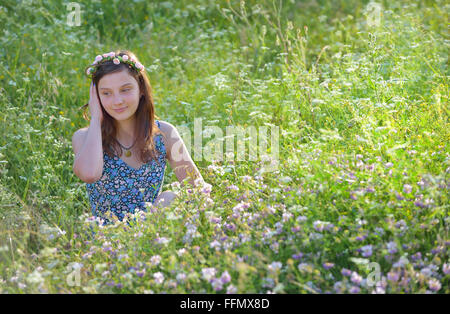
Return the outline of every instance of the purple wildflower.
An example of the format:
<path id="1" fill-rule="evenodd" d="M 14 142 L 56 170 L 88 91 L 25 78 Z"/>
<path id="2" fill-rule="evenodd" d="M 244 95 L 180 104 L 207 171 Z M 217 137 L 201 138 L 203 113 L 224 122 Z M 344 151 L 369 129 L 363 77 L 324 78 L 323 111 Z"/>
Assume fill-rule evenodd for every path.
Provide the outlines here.
<path id="1" fill-rule="evenodd" d="M 237 288 L 233 285 L 229 285 L 227 288 L 227 292 L 225 293 L 229 294 L 233 294 L 237 293 Z"/>
<path id="2" fill-rule="evenodd" d="M 326 262 L 325 264 L 324 262 L 322 266 L 327 270 L 328 270 L 334 267 L 334 263 Z"/>
<path id="3" fill-rule="evenodd" d="M 422 201 L 418 200 L 417 199 L 414 203 L 414 205 L 421 208 L 425 208 L 426 206 Z"/>
<path id="4" fill-rule="evenodd" d="M 351 276 L 352 272 L 351 270 L 344 268 L 342 268 L 341 273 L 343 276 L 347 276 L 347 277 Z"/>
<path id="5" fill-rule="evenodd" d="M 227 272 L 229 271 L 224 271 L 221 276 L 220 280 L 221 280 L 223 284 L 225 284 L 231 281 L 231 277 L 229 273 Z"/>
<path id="6" fill-rule="evenodd" d="M 356 272 L 352 272 L 351 279 L 350 279 L 353 283 L 358 284 L 360 284 L 361 283 L 363 278 L 357 273 Z"/>
<path id="7" fill-rule="evenodd" d="M 444 263 L 442 267 L 442 269 L 445 275 L 446 273 L 446 275 L 450 274 L 450 265 L 446 263 Z"/>
<path id="8" fill-rule="evenodd" d="M 145 275 L 146 272 L 144 268 L 143 270 L 140 270 L 136 271 L 136 275 L 141 278 Z"/>
<path id="9" fill-rule="evenodd" d="M 411 193 L 412 189 L 412 186 L 408 184 L 405 184 L 403 187 L 403 191 L 406 195 L 407 194 Z"/>
<path id="10" fill-rule="evenodd" d="M 428 285 L 430 289 L 431 290 L 435 292 L 439 291 L 441 288 L 441 284 L 438 280 L 433 278 L 428 281 Z"/>
<path id="11" fill-rule="evenodd" d="M 213 280 L 212 278 L 211 284 L 213 288 L 215 291 L 219 291 L 223 289 L 223 284 L 221 280 L 216 278 L 214 278 Z"/>
<path id="12" fill-rule="evenodd" d="M 389 253 L 391 254 L 395 254 L 397 251 L 397 244 L 395 242 L 391 241 L 392 242 L 387 243 L 387 248 Z"/>
<path id="13" fill-rule="evenodd" d="M 400 276 L 398 272 L 392 271 L 391 271 L 387 274 L 387 278 L 389 281 L 396 282 L 399 280 L 399 276 Z"/>
<path id="14" fill-rule="evenodd" d="M 349 290 L 350 293 L 355 294 L 359 293 L 360 292 L 360 288 L 356 286 L 352 286 Z"/>
<path id="15" fill-rule="evenodd" d="M 336 293 L 343 293 L 345 290 L 345 284 L 343 282 L 339 281 L 335 283 L 333 287 Z"/>
<path id="16" fill-rule="evenodd" d="M 216 269 L 214 268 L 203 268 L 202 271 L 202 275 L 205 280 L 209 281 L 214 277 L 216 273 Z"/>

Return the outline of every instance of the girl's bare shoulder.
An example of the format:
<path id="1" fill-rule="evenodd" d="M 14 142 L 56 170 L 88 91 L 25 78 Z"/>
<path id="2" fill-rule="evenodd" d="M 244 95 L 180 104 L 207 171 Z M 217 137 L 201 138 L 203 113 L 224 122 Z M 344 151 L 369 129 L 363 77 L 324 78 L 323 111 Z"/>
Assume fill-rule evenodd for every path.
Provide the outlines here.
<path id="1" fill-rule="evenodd" d="M 165 121 L 159 120 L 158 120 L 160 123 L 160 129 L 165 136 L 169 138 L 174 136 L 174 133 L 172 132 L 176 131 L 175 125 L 174 127 L 171 123 Z"/>
<path id="2" fill-rule="evenodd" d="M 170 123 L 166 121 L 160 120 L 158 120 L 160 124 L 160 127 L 163 131 L 163 129 L 165 130 L 173 128 L 174 126 Z"/>

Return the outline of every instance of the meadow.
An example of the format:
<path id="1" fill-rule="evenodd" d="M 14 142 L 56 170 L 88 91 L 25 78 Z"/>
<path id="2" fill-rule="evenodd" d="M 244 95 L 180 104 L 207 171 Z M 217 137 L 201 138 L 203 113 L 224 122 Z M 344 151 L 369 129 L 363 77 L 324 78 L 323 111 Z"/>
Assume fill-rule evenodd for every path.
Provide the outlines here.
<path id="1" fill-rule="evenodd" d="M 206 0 L 154 1 L 77 1 L 81 8 L 80 24 L 68 23 L 70 11 L 62 1 L 2 0 L 0 6 L 0 203 L 0 293 L 404 293 L 450 293 L 449 226 L 449 149 L 448 22 L 449 2 L 409 0 L 370 2 L 353 0 L 263 1 L 210 1 Z M 130 49 L 144 63 L 152 85 L 157 115 L 165 121 L 193 131 L 195 118 L 203 118 L 203 126 L 279 127 L 279 157 L 271 161 L 271 147 L 256 160 L 200 160 L 195 163 L 212 189 L 180 185 L 168 166 L 163 187 L 179 194 L 169 208 L 159 209 L 149 203 L 147 212 L 138 212 L 127 220 L 103 227 L 91 213 L 84 183 L 74 175 L 71 137 L 76 130 L 89 125 L 79 108 L 88 101 L 90 83 L 83 70 L 97 55 L 118 49 Z M 272 162 L 279 164 L 276 171 L 262 172 L 263 166 Z"/>

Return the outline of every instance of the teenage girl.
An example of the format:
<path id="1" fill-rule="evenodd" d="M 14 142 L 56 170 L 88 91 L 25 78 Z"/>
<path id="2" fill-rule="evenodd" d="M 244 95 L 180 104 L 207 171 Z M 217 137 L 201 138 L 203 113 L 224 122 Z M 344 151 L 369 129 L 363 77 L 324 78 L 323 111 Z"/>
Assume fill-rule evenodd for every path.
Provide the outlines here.
<path id="1" fill-rule="evenodd" d="M 97 216 L 108 209 L 122 220 L 126 213 L 133 213 L 138 208 L 145 211 L 145 201 L 161 207 L 168 206 L 177 195 L 170 191 L 161 192 L 166 162 L 168 161 L 181 185 L 186 178 L 192 185 L 206 184 L 188 152 L 186 147 L 177 130 L 172 124 L 160 120 L 155 114 L 151 85 L 143 66 L 132 52 L 125 50 L 97 56 L 93 64 L 88 67 L 86 72 L 92 79 L 90 87 L 90 100 L 83 108 L 89 107 L 90 115 L 90 125 L 75 132 L 72 138 L 72 145 L 75 156 L 72 170 L 80 179 L 85 182 L 93 215 Z M 89 120 L 85 112 L 84 117 Z"/>

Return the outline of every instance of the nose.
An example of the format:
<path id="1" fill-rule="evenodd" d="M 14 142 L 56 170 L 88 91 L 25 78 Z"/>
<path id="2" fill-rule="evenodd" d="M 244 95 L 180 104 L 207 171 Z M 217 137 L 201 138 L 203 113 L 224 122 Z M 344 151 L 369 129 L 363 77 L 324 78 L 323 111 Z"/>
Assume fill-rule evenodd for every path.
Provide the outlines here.
<path id="1" fill-rule="evenodd" d="M 123 103 L 122 97 L 121 96 L 116 94 L 114 97 L 113 102 L 114 100 L 114 105 L 117 106 L 121 106 Z"/>

